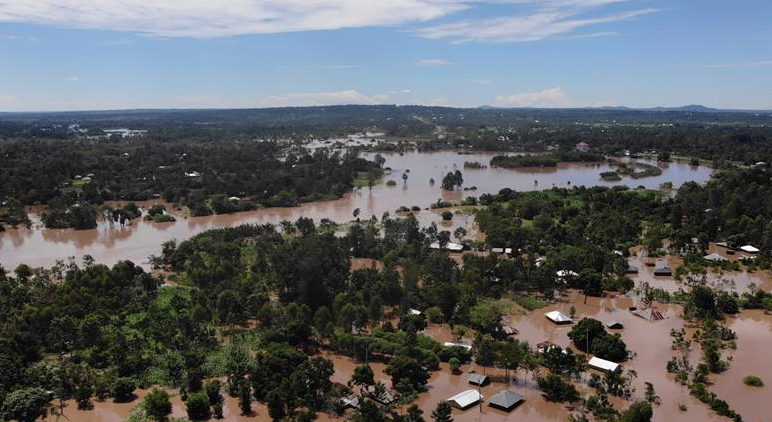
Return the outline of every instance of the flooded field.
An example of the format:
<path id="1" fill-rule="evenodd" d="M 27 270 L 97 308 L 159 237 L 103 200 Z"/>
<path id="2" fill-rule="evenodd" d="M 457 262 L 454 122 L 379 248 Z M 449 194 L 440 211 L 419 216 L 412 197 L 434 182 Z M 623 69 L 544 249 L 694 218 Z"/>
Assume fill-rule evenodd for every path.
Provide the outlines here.
<path id="1" fill-rule="evenodd" d="M 501 189 L 529 190 L 548 189 L 554 186 L 566 187 L 584 185 L 599 185 L 608 186 L 622 184 L 655 188 L 664 182 L 672 182 L 676 188 L 686 181 L 706 182 L 713 171 L 707 168 L 679 163 L 662 163 L 663 174 L 659 176 L 634 180 L 626 178 L 619 182 L 607 182 L 600 180 L 599 173 L 612 169 L 608 164 L 563 164 L 556 168 L 546 169 L 504 169 L 500 168 L 464 169 L 464 162 L 469 161 L 488 165 L 493 153 L 460 154 L 452 151 L 426 153 L 382 154 L 386 159 L 385 166 L 393 169 L 370 189 L 366 188 L 358 189 L 337 200 L 311 203 L 289 208 L 272 208 L 234 214 L 189 218 L 172 211 L 178 221 L 170 223 L 155 223 L 135 220 L 131 226 L 121 227 L 101 223 L 97 229 L 80 231 L 53 229 L 9 229 L 0 235 L 0 263 L 9 270 L 21 263 L 37 266 L 52 266 L 56 260 L 72 256 L 79 260 L 85 255 L 90 255 L 100 262 L 112 264 L 120 260 L 129 259 L 137 263 L 146 263 L 150 254 L 159 254 L 162 242 L 173 239 L 183 240 L 208 229 L 232 226 L 247 223 L 277 223 L 283 220 L 296 220 L 300 215 L 318 220 L 325 218 L 338 222 L 351 221 L 354 209 L 360 209 L 362 218 L 379 217 L 385 212 L 394 213 L 397 207 L 417 205 L 424 209 L 437 200 L 460 201 L 465 197 L 497 192 Z M 465 188 L 477 187 L 468 191 L 445 191 L 440 188 L 442 177 L 447 173 L 456 169 L 462 170 Z M 416 214 L 423 224 L 441 220 L 439 212 L 426 210 Z M 445 222 L 442 227 L 448 231 L 461 224 L 471 229 L 472 219 L 469 215 L 449 223 Z M 149 201 L 141 204 L 146 208 L 158 201 Z M 395 186 L 386 185 L 389 180 L 397 181 Z M 408 174 L 407 180 L 403 180 L 402 174 Z M 428 183 L 433 177 L 435 185 Z M 369 159 L 375 154 L 365 154 Z"/>

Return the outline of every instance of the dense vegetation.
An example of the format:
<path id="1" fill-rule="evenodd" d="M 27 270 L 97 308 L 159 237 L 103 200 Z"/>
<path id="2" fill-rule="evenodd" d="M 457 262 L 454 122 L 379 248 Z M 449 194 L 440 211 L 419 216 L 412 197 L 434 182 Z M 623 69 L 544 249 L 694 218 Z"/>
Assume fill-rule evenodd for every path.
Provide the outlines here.
<path id="1" fill-rule="evenodd" d="M 92 227 L 96 210 L 89 205 L 98 205 L 107 200 L 142 200 L 160 197 L 189 207 L 193 215 L 233 212 L 263 206 L 294 206 L 301 202 L 339 197 L 352 188 L 354 179 L 361 173 L 380 173 L 379 165 L 351 155 L 318 150 L 312 154 L 288 155 L 281 160 L 285 148 L 273 142 L 262 142 L 241 138 L 213 140 L 192 135 L 184 138 L 165 136 L 119 140 L 47 140 L 29 139 L 0 142 L 0 156 L 5 157 L 0 172 L 0 197 L 16 203 L 49 205 L 45 226 L 85 228 Z M 3 217 L 7 225 L 24 222 Z M 9 207 L 9 215 L 14 216 L 13 207 Z M 236 202 L 228 197 L 242 198 Z"/>
<path id="2" fill-rule="evenodd" d="M 536 155 L 518 155 L 510 156 L 498 155 L 492 158 L 490 162 L 491 166 L 510 168 L 533 167 L 555 167 L 562 162 L 601 162 L 605 159 L 603 155 L 596 153 L 573 151 Z"/>

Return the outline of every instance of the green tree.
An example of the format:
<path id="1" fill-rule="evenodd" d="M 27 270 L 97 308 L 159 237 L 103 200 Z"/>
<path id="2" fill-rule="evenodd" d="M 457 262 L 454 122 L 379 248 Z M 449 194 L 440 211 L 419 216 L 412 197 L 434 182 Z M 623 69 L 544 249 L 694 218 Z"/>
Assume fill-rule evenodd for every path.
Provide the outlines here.
<path id="1" fill-rule="evenodd" d="M 201 391 L 196 393 L 190 394 L 185 402 L 188 416 L 192 421 L 203 421 L 208 420 L 211 416 L 209 399 L 205 391 Z"/>
<path id="2" fill-rule="evenodd" d="M 652 408 L 650 403 L 644 402 L 640 402 L 632 405 L 621 416 L 618 420 L 618 422 L 650 422 L 652 418 L 653 414 Z"/>
<path id="3" fill-rule="evenodd" d="M 111 387 L 111 392 L 116 402 L 127 402 L 133 399 L 133 394 L 136 387 L 136 383 L 132 378 L 126 377 L 119 377 L 114 380 Z"/>
<path id="4" fill-rule="evenodd" d="M 432 418 L 434 422 L 453 422 L 452 413 L 452 407 L 449 402 L 443 400 L 438 403 L 436 407 L 432 412 Z"/>
<path id="5" fill-rule="evenodd" d="M 572 403 L 578 401 L 580 398 L 578 390 L 569 382 L 559 375 L 550 373 L 544 377 L 537 378 L 537 383 L 540 390 L 548 401 L 557 402 L 570 402 Z"/>
<path id="6" fill-rule="evenodd" d="M 49 399 L 46 391 L 38 387 L 24 388 L 13 391 L 6 396 L 2 408 L 5 420 L 17 420 L 20 422 L 33 422 L 45 414 Z"/>
<path id="7" fill-rule="evenodd" d="M 168 394 L 165 390 L 157 388 L 153 388 L 146 396 L 143 401 L 142 405 L 148 415 L 158 422 L 164 422 L 172 410 L 172 406 Z"/>

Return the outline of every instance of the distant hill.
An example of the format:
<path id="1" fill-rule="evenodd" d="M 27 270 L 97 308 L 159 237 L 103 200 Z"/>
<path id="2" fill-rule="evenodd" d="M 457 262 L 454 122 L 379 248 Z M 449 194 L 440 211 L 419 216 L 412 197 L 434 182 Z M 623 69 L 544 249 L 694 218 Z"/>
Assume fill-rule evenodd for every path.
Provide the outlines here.
<path id="1" fill-rule="evenodd" d="M 697 104 L 684 105 L 686 106 L 670 107 L 663 106 L 649 107 L 608 106 L 600 107 L 586 107 L 582 108 L 558 109 L 561 110 L 598 110 L 621 111 L 646 111 L 669 112 L 713 113 L 732 112 L 742 112 L 753 113 L 760 112 L 764 113 L 768 112 L 772 112 L 772 110 L 756 110 L 734 109 L 719 109 Z M 526 109 L 540 109 L 532 107 L 500 107 L 487 105 L 483 105 L 478 108 L 484 110 Z"/>

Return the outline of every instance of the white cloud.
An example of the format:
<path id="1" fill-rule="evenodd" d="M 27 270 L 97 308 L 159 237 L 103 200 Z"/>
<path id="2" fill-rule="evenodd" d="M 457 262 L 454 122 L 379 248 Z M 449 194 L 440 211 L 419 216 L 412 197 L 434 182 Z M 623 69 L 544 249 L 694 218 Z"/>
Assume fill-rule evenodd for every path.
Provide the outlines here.
<path id="1" fill-rule="evenodd" d="M 409 89 L 402 89 L 400 92 L 404 94 L 410 94 L 412 91 Z"/>
<path id="2" fill-rule="evenodd" d="M 554 87 L 535 92 L 514 94 L 512 95 L 498 95 L 493 103 L 497 106 L 506 107 L 524 107 L 547 108 L 564 108 L 587 107 L 600 107 L 613 105 L 613 102 L 605 100 L 592 103 L 582 102 L 576 102 L 570 99 L 561 87 Z"/>
<path id="3" fill-rule="evenodd" d="M 0 95 L 0 107 L 5 107 L 10 105 L 15 102 L 15 97 L 10 95 Z"/>
<path id="4" fill-rule="evenodd" d="M 260 34 L 316 30 L 327 30 L 371 26 L 385 26 L 427 21 L 469 8 L 475 0 L 353 0 L 230 0 L 226 1 L 198 0 L 179 1 L 175 0 L 0 0 L 0 22 L 20 22 L 71 28 L 124 31 L 160 37 L 182 37 L 211 38 L 250 34 Z"/>
<path id="5" fill-rule="evenodd" d="M 496 97 L 495 104 L 501 106 L 530 107 L 568 107 L 570 103 L 566 94 L 560 87 L 555 87 L 536 92 L 515 94 L 513 95 L 500 95 Z"/>
<path id="6" fill-rule="evenodd" d="M 452 65 L 453 63 L 444 59 L 435 58 L 433 59 L 423 59 L 418 61 L 419 66 L 445 66 Z"/>
<path id="7" fill-rule="evenodd" d="M 79 79 L 80 78 L 76 76 L 72 76 L 67 79 L 69 81 L 78 81 Z"/>
<path id="8" fill-rule="evenodd" d="M 584 27 L 632 19 L 639 16 L 656 12 L 659 9 L 647 8 L 622 12 L 595 17 L 585 17 L 586 13 L 595 6 L 609 3 L 604 1 L 591 2 L 562 2 L 558 5 L 549 2 L 534 10 L 519 14 L 480 19 L 470 19 L 416 29 L 411 32 L 428 39 L 448 39 L 455 43 L 474 42 L 500 43 L 509 42 L 526 42 L 542 40 L 571 32 Z M 575 38 L 588 38 L 611 35 L 611 31 L 582 35 L 574 35 Z"/>
<path id="9" fill-rule="evenodd" d="M 270 96 L 260 101 L 260 106 L 267 107 L 302 106 L 329 105 L 356 104 L 381 104 L 387 101 L 389 96 L 385 94 L 370 96 L 364 95 L 355 90 L 342 90 L 344 91 L 308 93 L 290 93 L 285 95 L 275 96 Z"/>

